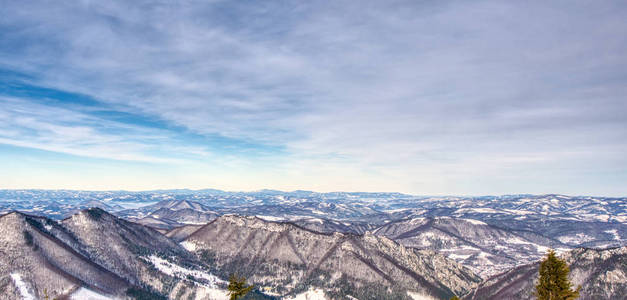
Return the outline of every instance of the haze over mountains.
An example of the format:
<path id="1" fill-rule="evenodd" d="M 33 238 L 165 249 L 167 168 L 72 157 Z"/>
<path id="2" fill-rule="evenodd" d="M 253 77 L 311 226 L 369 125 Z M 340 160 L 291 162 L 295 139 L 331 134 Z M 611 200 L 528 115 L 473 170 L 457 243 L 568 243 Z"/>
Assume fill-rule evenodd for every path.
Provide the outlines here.
<path id="1" fill-rule="evenodd" d="M 434 298 L 445 299 L 455 295 L 472 299 L 527 298 L 537 272 L 537 263 L 550 247 L 566 256 L 573 265 L 575 282 L 584 283 L 585 299 L 612 297 L 626 290 L 625 247 L 627 243 L 627 198 L 579 197 L 559 195 L 517 195 L 474 197 L 420 197 L 396 193 L 319 193 L 303 191 L 285 192 L 266 190 L 244 193 L 213 190 L 181 190 L 134 192 L 115 191 L 107 192 L 29 190 L 1 190 L 0 195 L 2 250 L 0 289 L 16 299 L 28 296 L 43 297 L 44 293 L 66 296 L 93 293 L 106 296 L 129 297 L 133 292 L 150 293 L 173 299 L 205 299 L 226 297 L 224 281 L 232 272 L 244 275 L 258 287 L 250 297 L 278 297 L 317 296 L 328 299 Z M 17 257 L 27 258 L 16 265 Z"/>

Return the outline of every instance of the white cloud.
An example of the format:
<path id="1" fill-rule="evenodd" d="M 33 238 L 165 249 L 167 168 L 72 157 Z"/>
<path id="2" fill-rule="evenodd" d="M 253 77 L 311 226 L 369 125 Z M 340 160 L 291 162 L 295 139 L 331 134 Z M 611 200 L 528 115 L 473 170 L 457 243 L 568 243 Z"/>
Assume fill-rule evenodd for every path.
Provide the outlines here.
<path id="1" fill-rule="evenodd" d="M 256 173 L 271 164 L 270 173 L 297 176 L 272 175 L 256 181 L 258 185 L 291 186 L 303 182 L 320 189 L 379 189 L 437 193 L 474 193 L 540 190 L 550 184 L 562 192 L 586 188 L 603 191 L 599 173 L 625 175 L 627 141 L 625 72 L 627 65 L 624 17 L 626 6 L 614 3 L 507 3 L 488 1 L 434 3 L 394 2 L 273 3 L 268 1 L 254 6 L 228 2 L 178 2 L 174 3 L 107 1 L 57 2 L 53 4 L 10 2 L 1 14 L 0 29 L 8 43 L 0 49 L 0 65 L 38 76 L 31 81 L 60 89 L 83 93 L 117 107 L 170 122 L 197 134 L 221 136 L 260 145 L 286 149 L 282 157 L 248 159 L 237 155 L 212 157 L 226 165 Z M 146 155 L 156 143 L 94 131 L 93 126 L 59 126 L 60 120 L 42 122 L 50 113 L 12 122 L 18 125 L 51 134 L 33 141 L 16 138 L 12 125 L 0 128 L 5 143 L 83 155 L 121 159 L 159 161 L 168 158 Z M 178 145 L 193 154 L 215 155 L 198 146 Z"/>
<path id="2" fill-rule="evenodd" d="M 0 143 L 17 146 L 64 153 L 88 157 L 144 162 L 161 163 L 180 163 L 184 161 L 181 157 L 165 156 L 175 154 L 190 154 L 198 156 L 208 156 L 209 152 L 198 147 L 190 146 L 157 146 L 159 140 L 166 141 L 172 140 L 169 133 L 155 129 L 131 126 L 127 124 L 109 121 L 76 111 L 47 105 L 36 104 L 32 102 L 8 97 L 0 97 L 3 104 L 0 108 L 0 115 L 4 121 L 0 125 Z M 146 154 L 150 149 L 160 153 L 154 155 Z"/>

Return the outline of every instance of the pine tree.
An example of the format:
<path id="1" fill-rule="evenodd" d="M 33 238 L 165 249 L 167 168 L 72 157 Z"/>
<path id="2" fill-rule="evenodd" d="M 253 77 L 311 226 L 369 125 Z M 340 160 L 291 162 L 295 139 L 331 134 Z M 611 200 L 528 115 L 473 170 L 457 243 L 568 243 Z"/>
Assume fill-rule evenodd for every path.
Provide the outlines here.
<path id="1" fill-rule="evenodd" d="M 572 300 L 579 297 L 580 285 L 576 290 L 572 290 L 572 285 L 569 280 L 568 277 L 570 271 L 565 261 L 557 257 L 553 250 L 549 250 L 546 258 L 541 263 L 539 271 L 539 281 L 536 287 L 536 295 L 538 300 Z"/>
<path id="2" fill-rule="evenodd" d="M 460 300 L 457 296 L 453 296 L 450 300 Z"/>
<path id="3" fill-rule="evenodd" d="M 246 279 L 243 277 L 238 277 L 238 276 L 234 274 L 230 276 L 229 280 L 228 289 L 230 293 L 230 300 L 236 300 L 239 298 L 244 296 L 254 288 L 254 285 L 246 286 Z"/>

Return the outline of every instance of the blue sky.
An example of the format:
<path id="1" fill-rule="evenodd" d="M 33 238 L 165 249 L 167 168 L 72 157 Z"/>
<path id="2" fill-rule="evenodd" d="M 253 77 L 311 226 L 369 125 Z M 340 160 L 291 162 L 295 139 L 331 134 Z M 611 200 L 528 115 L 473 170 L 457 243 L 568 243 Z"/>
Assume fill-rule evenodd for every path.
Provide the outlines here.
<path id="1" fill-rule="evenodd" d="M 627 5 L 618 1 L 522 1 L 187 1 L 1 1 L 0 18 L 0 188 L 128 189 L 135 190 L 166 188 L 217 188 L 229 190 L 306 189 L 321 191 L 393 191 L 417 194 L 458 194 L 553 193 L 627 196 Z"/>

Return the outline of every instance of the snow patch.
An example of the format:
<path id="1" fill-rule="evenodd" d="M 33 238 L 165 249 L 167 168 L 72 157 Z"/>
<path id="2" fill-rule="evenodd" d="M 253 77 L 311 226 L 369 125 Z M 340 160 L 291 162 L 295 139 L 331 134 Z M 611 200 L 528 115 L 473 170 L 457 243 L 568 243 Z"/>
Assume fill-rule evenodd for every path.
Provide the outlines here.
<path id="1" fill-rule="evenodd" d="M 407 291 L 408 296 L 409 296 L 414 300 L 437 300 L 437 299 L 430 296 L 421 294 L 417 292 L 409 291 Z"/>
<path id="2" fill-rule="evenodd" d="M 623 223 L 627 223 L 627 216 L 613 216 L 613 219 L 618 222 Z"/>
<path id="3" fill-rule="evenodd" d="M 486 223 L 478 220 L 470 219 L 462 219 L 465 221 L 472 224 L 477 225 L 487 225 Z"/>
<path id="4" fill-rule="evenodd" d="M 610 216 L 606 214 L 598 214 L 600 215 L 596 215 L 593 217 L 594 219 L 606 222 L 608 222 L 610 218 Z"/>
<path id="5" fill-rule="evenodd" d="M 416 224 L 423 222 L 425 219 L 426 218 L 419 217 L 411 219 L 409 223 L 413 225 Z"/>
<path id="6" fill-rule="evenodd" d="M 616 269 L 610 271 L 606 271 L 605 275 L 602 277 L 605 277 L 605 281 L 617 284 L 623 283 L 627 281 L 627 276 L 622 270 Z"/>
<path id="7" fill-rule="evenodd" d="M 35 300 L 36 298 L 30 293 L 29 289 L 26 284 L 22 279 L 21 275 L 17 273 L 13 273 L 10 275 L 18 289 L 22 299 L 27 300 Z"/>
<path id="8" fill-rule="evenodd" d="M 461 255 L 463 254 L 455 254 L 453 253 L 448 255 L 448 258 L 458 261 L 460 260 L 464 260 L 468 259 L 471 255 L 472 254 Z"/>
<path id="9" fill-rule="evenodd" d="M 567 244 L 580 244 L 591 241 L 595 240 L 595 238 L 591 236 L 587 235 L 583 233 L 576 233 L 578 234 L 567 236 L 561 236 L 557 238 L 560 242 Z"/>
<path id="10" fill-rule="evenodd" d="M 611 229 L 613 230 L 608 230 L 604 231 L 605 233 L 612 234 L 615 241 L 616 240 L 621 240 L 621 238 L 617 230 L 618 229 Z"/>
<path id="11" fill-rule="evenodd" d="M 498 213 L 500 212 L 496 210 L 491 208 L 480 207 L 478 208 L 462 208 L 455 211 L 454 213 L 459 213 L 457 214 L 466 213 L 482 213 L 491 214 Z"/>
<path id="12" fill-rule="evenodd" d="M 109 296 L 103 295 L 85 288 L 80 288 L 70 296 L 70 300 L 109 300 L 116 299 Z"/>
<path id="13" fill-rule="evenodd" d="M 547 253 L 550 249 L 550 248 L 545 246 L 539 245 L 536 244 L 537 252 L 542 253 L 543 255 Z"/>
<path id="14" fill-rule="evenodd" d="M 308 221 L 313 223 L 314 222 L 318 222 L 316 223 L 322 224 L 324 223 L 322 219 L 316 218 L 311 218 L 313 219 L 309 219 Z"/>
<path id="15" fill-rule="evenodd" d="M 278 297 L 282 295 L 278 293 L 277 293 L 274 287 L 268 286 L 264 286 L 260 288 L 260 292 L 266 295 L 272 296 L 274 297 Z"/>
<path id="16" fill-rule="evenodd" d="M 159 203 L 155 201 L 151 202 L 121 202 L 115 201 L 114 205 L 115 204 L 116 204 L 124 208 L 125 209 L 137 209 L 146 206 L 152 205 L 157 203 Z M 125 197 L 120 197 L 123 198 Z"/>
<path id="17" fill-rule="evenodd" d="M 184 241 L 180 243 L 181 246 L 187 250 L 191 252 L 195 252 L 197 248 L 196 244 L 194 242 Z"/>
<path id="18" fill-rule="evenodd" d="M 523 240 L 518 237 L 512 237 L 505 240 L 507 243 L 516 244 L 533 244 L 531 243 Z"/>
<path id="19" fill-rule="evenodd" d="M 309 287 L 311 288 L 307 291 L 297 295 L 295 297 L 289 298 L 284 298 L 287 300 L 326 300 L 328 299 L 325 295 L 324 291 L 322 289 Z"/>
<path id="20" fill-rule="evenodd" d="M 256 215 L 256 217 L 262 219 L 262 220 L 271 221 L 281 221 L 285 220 L 284 218 L 280 217 L 271 216 L 261 215 Z"/>
<path id="21" fill-rule="evenodd" d="M 206 299 L 219 300 L 228 300 L 230 297 L 229 291 L 220 289 L 201 286 L 199 289 L 196 289 L 196 296 L 195 300 L 202 300 Z"/>
<path id="22" fill-rule="evenodd" d="M 408 208 L 401 208 L 399 209 L 394 209 L 382 210 L 387 213 L 392 213 L 401 212 L 409 210 Z"/>
<path id="23" fill-rule="evenodd" d="M 481 252 L 478 254 L 478 258 L 482 259 L 486 259 L 487 257 L 492 256 L 492 254 L 485 252 L 481 251 L 483 252 Z"/>
<path id="24" fill-rule="evenodd" d="M 535 214 L 535 212 L 527 210 L 509 209 L 503 209 L 503 211 L 517 215 L 530 215 Z"/>
<path id="25" fill-rule="evenodd" d="M 214 275 L 204 271 L 198 270 L 192 270 L 178 265 L 161 258 L 154 255 L 150 255 L 152 256 L 142 258 L 150 262 L 160 271 L 171 276 L 176 277 L 181 279 L 185 279 L 189 276 L 193 276 L 194 278 L 204 280 L 207 286 L 211 288 L 216 288 L 216 283 L 226 283 Z"/>

